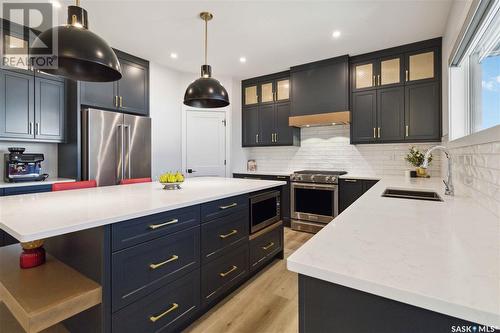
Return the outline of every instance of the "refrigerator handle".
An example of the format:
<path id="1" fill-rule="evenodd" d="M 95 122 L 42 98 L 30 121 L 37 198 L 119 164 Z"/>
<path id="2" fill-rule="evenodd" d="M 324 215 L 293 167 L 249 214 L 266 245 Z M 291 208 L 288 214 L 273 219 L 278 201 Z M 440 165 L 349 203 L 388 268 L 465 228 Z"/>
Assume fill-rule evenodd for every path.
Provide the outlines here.
<path id="1" fill-rule="evenodd" d="M 116 182 L 117 184 L 123 179 L 124 173 L 123 155 L 124 151 L 124 132 L 123 125 L 119 124 L 121 125 L 117 125 L 117 130 L 120 137 L 117 141 L 118 149 L 117 171 L 117 178 L 118 178 Z"/>
<path id="2" fill-rule="evenodd" d="M 124 125 L 124 130 L 128 131 L 127 132 L 127 144 L 125 152 L 125 156 L 127 160 L 126 169 L 127 176 L 130 180 L 131 176 L 131 154 L 130 150 L 131 136 L 131 132 L 130 125 Z"/>

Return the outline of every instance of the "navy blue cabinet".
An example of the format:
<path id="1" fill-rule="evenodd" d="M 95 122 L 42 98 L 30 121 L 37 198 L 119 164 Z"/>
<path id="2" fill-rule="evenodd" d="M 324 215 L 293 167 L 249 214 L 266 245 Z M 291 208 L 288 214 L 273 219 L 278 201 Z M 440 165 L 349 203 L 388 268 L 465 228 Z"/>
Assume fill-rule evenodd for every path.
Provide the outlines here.
<path id="1" fill-rule="evenodd" d="M 339 214 L 343 211 L 379 181 L 377 180 L 348 179 L 339 179 Z"/>

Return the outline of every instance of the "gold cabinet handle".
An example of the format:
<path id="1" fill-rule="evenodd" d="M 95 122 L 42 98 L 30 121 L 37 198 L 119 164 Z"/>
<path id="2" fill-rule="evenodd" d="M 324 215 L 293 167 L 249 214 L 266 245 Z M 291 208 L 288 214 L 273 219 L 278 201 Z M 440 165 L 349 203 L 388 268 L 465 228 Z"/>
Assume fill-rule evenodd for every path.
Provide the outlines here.
<path id="1" fill-rule="evenodd" d="M 259 141 L 259 134 L 256 134 L 256 143 L 260 142 Z"/>
<path id="2" fill-rule="evenodd" d="M 118 97 L 119 96 L 114 96 L 114 103 L 115 107 L 118 107 L 119 106 Z"/>
<path id="3" fill-rule="evenodd" d="M 405 81 L 408 82 L 409 80 L 409 72 L 408 68 L 405 72 Z"/>
<path id="4" fill-rule="evenodd" d="M 407 124 L 405 127 L 405 136 L 408 137 L 409 135 L 409 127 Z"/>
<path id="5" fill-rule="evenodd" d="M 235 207 L 237 206 L 237 203 L 232 203 L 232 204 L 225 206 L 219 206 L 220 209 L 223 210 Z"/>
<path id="6" fill-rule="evenodd" d="M 171 307 L 164 312 L 156 316 L 150 316 L 149 320 L 154 323 L 155 322 L 159 320 L 166 315 L 171 312 L 177 309 L 180 306 L 176 303 L 172 303 Z"/>
<path id="7" fill-rule="evenodd" d="M 238 269 L 238 267 L 234 265 L 230 268 L 232 269 L 230 269 L 226 272 L 219 273 L 220 276 L 223 277 L 227 276 L 229 274 Z"/>
<path id="8" fill-rule="evenodd" d="M 346 182 L 356 183 L 358 181 L 355 179 L 344 179 L 345 183 Z"/>
<path id="9" fill-rule="evenodd" d="M 381 84 L 381 78 L 380 73 L 377 77 L 378 82 L 378 86 L 382 85 Z"/>
<path id="10" fill-rule="evenodd" d="M 164 261 L 156 264 L 150 264 L 149 267 L 154 270 L 168 263 L 175 261 L 179 259 L 179 256 L 175 255 L 171 255 L 173 256 L 167 260 Z"/>
<path id="11" fill-rule="evenodd" d="M 262 249 L 267 251 L 267 250 L 271 248 L 276 244 L 273 242 L 271 242 L 267 245 L 262 247 Z"/>
<path id="12" fill-rule="evenodd" d="M 381 133 L 381 129 L 379 126 L 378 128 L 378 138 L 380 138 Z"/>
<path id="13" fill-rule="evenodd" d="M 27 134 L 32 135 L 33 133 L 33 122 L 30 122 L 29 125 L 29 133 Z"/>
<path id="14" fill-rule="evenodd" d="M 160 224 L 156 224 L 149 225 L 149 229 L 153 230 L 169 225 L 174 224 L 179 222 L 179 220 L 177 219 L 171 219 L 173 220 Z"/>
<path id="15" fill-rule="evenodd" d="M 218 236 L 222 239 L 224 239 L 233 235 L 237 234 L 238 231 L 234 229 L 232 231 L 226 234 L 222 234 Z"/>
<path id="16" fill-rule="evenodd" d="M 372 82 L 372 86 L 376 86 L 376 77 L 377 76 L 373 75 Z"/>
<path id="17" fill-rule="evenodd" d="M 373 131 L 373 138 L 376 138 L 376 129 L 374 126 Z"/>
<path id="18" fill-rule="evenodd" d="M 119 103 L 120 105 L 118 106 L 123 107 L 123 97 L 121 96 L 119 96 Z"/>
<path id="19" fill-rule="evenodd" d="M 275 133 L 275 141 L 277 144 L 278 138 L 278 133 Z"/>

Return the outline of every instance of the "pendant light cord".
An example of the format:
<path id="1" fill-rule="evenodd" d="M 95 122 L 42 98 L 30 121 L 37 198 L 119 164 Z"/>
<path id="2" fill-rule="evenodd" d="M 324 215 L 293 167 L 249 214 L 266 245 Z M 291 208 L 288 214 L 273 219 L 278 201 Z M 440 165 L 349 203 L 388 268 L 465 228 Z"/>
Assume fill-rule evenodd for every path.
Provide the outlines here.
<path id="1" fill-rule="evenodd" d="M 208 27 L 208 19 L 206 18 L 204 19 L 205 23 L 205 65 L 207 65 L 208 64 L 207 59 L 207 52 L 208 36 L 208 31 L 207 33 Z"/>

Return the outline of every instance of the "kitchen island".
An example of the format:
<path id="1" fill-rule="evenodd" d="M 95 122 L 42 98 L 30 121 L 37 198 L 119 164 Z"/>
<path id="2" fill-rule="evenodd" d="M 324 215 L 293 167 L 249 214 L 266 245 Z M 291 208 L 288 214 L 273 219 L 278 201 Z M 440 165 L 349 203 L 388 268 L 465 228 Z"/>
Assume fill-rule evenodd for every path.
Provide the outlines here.
<path id="1" fill-rule="evenodd" d="M 64 321 L 65 326 L 72 332 L 130 332 L 179 331 L 222 299 L 276 257 L 282 257 L 283 245 L 283 228 L 280 221 L 254 234 L 249 235 L 249 196 L 278 188 L 286 182 L 206 177 L 189 179 L 176 191 L 165 191 L 159 183 L 148 183 L 16 196 L 0 198 L 0 227 L 23 243 L 44 238 L 47 252 L 82 275 L 98 283 L 102 290 L 102 302 Z"/>
<path id="2" fill-rule="evenodd" d="M 492 332 L 491 326 L 500 327 L 500 219 L 480 206 L 470 198 L 459 195 L 452 197 L 444 195 L 444 187 L 440 178 L 424 179 L 406 179 L 402 177 L 381 177 L 380 181 L 363 195 L 334 220 L 287 259 L 287 266 L 289 270 L 299 273 L 299 332 L 452 332 L 454 325 L 473 326 L 482 325 L 483 332 Z M 386 188 L 393 188 L 436 191 L 444 202 L 381 197 Z"/>

